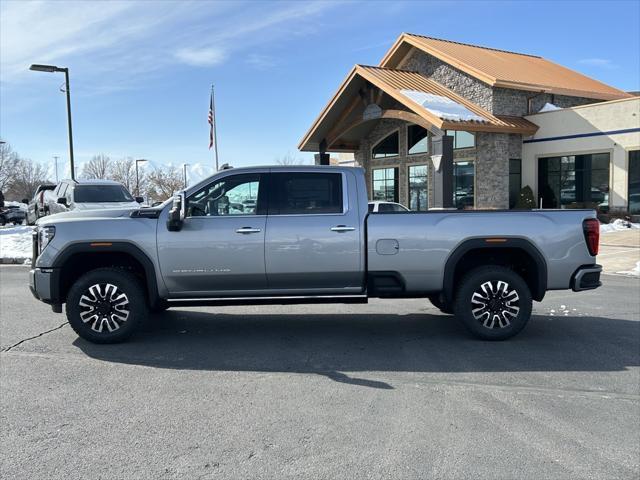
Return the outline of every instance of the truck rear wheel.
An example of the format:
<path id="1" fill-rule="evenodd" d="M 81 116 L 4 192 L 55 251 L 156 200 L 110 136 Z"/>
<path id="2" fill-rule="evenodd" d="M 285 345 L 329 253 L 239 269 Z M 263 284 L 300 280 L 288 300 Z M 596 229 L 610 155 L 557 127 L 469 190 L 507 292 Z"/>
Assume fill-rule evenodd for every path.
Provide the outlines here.
<path id="1" fill-rule="evenodd" d="M 442 294 L 435 294 L 428 297 L 433 306 L 439 309 L 442 313 L 449 314 L 453 314 L 453 306 L 449 303 L 444 301 Z"/>
<path id="2" fill-rule="evenodd" d="M 516 273 L 510 269 L 500 266 L 483 266 L 475 269 L 465 275 L 459 285 L 454 306 L 454 311 L 457 318 L 462 321 L 466 328 L 477 337 L 487 340 L 505 340 L 518 334 L 526 325 L 531 315 L 532 305 L 532 298 L 529 288 L 524 280 Z"/>
<path id="3" fill-rule="evenodd" d="M 129 338 L 145 320 L 147 316 L 146 298 L 141 284 L 133 274 L 125 270 L 114 268 L 99 268 L 83 275 L 73 284 L 68 293 L 66 305 L 66 312 L 69 323 L 74 330 L 81 338 L 94 343 L 116 343 L 121 342 Z"/>

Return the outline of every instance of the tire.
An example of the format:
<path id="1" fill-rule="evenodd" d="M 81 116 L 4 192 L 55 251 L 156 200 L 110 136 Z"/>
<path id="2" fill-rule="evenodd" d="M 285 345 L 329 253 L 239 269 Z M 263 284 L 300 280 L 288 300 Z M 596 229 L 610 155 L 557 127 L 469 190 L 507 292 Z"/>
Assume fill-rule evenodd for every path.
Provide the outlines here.
<path id="1" fill-rule="evenodd" d="M 143 324 L 147 317 L 148 311 L 145 293 L 139 280 L 130 272 L 115 268 L 99 268 L 83 275 L 72 285 L 67 296 L 66 309 L 67 318 L 74 331 L 82 338 L 90 342 L 99 344 L 116 343 L 126 340 Z"/>
<path id="2" fill-rule="evenodd" d="M 526 325 L 531 315 L 532 301 L 530 290 L 525 281 L 516 273 L 512 270 L 501 266 L 485 266 L 474 269 L 464 276 L 459 285 L 454 304 L 454 311 L 456 316 L 472 334 L 479 338 L 486 340 L 505 340 L 518 334 Z"/>
<path id="3" fill-rule="evenodd" d="M 443 298 L 441 294 L 437 294 L 433 295 L 430 295 L 428 298 L 434 307 L 438 308 L 442 313 L 449 314 L 453 314 L 453 307 L 450 303 L 446 303 L 441 299 Z"/>
<path id="4" fill-rule="evenodd" d="M 149 307 L 149 312 L 155 314 L 159 314 L 165 311 L 169 308 L 169 303 L 164 300 L 159 300 L 156 304 Z"/>

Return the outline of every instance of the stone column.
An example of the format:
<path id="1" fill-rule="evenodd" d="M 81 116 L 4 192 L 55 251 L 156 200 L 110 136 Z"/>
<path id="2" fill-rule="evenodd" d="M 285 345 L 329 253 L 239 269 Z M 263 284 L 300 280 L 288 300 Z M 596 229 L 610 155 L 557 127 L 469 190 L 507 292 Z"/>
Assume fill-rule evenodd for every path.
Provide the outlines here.
<path id="1" fill-rule="evenodd" d="M 477 209 L 508 209 L 509 203 L 509 135 L 502 133 L 485 133 L 477 132 L 476 138 L 475 185 L 475 205 Z"/>

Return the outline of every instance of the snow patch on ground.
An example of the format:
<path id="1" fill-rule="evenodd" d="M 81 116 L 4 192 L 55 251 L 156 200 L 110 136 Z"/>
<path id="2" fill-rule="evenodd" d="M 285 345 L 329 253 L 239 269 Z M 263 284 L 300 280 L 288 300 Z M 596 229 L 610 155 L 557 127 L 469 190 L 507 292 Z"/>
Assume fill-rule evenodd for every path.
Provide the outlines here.
<path id="1" fill-rule="evenodd" d="M 0 260 L 7 259 L 23 260 L 24 263 L 28 263 L 31 259 L 32 253 L 32 233 L 34 227 L 28 226 L 14 226 L 16 227 L 0 228 Z"/>
<path id="2" fill-rule="evenodd" d="M 622 231 L 630 229 L 640 229 L 640 223 L 632 223 L 622 219 L 616 219 L 608 224 L 600 224 L 600 234 L 608 233 L 616 231 Z"/>
<path id="3" fill-rule="evenodd" d="M 640 261 L 639 261 L 632 270 L 626 271 L 616 272 L 616 273 L 624 275 L 634 276 L 636 277 L 640 277 Z"/>

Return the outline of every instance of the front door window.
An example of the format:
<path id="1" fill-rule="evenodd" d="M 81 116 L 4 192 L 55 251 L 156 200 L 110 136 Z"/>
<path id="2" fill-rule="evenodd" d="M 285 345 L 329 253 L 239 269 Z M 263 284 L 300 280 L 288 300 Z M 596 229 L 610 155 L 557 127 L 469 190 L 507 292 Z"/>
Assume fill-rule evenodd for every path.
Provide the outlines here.
<path id="1" fill-rule="evenodd" d="M 243 175 L 235 175 L 226 177 L 203 188 L 189 197 L 187 205 L 187 216 L 193 217 L 206 216 L 223 216 L 256 215 L 259 190 L 259 184 L 260 174 L 245 174 Z"/>

